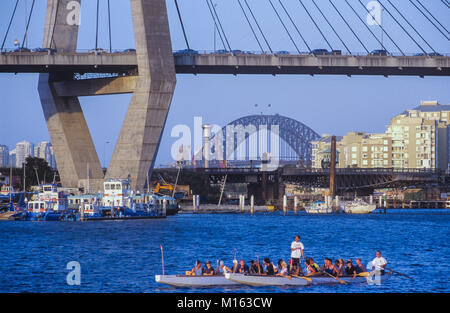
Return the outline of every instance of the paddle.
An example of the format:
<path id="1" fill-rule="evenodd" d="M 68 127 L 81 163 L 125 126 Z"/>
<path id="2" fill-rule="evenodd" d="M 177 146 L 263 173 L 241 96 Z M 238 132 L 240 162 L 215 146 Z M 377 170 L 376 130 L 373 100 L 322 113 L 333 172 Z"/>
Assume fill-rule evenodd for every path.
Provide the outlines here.
<path id="1" fill-rule="evenodd" d="M 391 271 L 389 272 L 395 273 L 399 275 L 404 276 L 412 280 L 413 280 L 415 279 L 407 275 L 393 270 L 389 268 L 385 268 L 385 269 Z"/>
<path id="2" fill-rule="evenodd" d="M 363 273 L 359 273 L 355 276 L 365 277 L 369 277 L 370 275 L 370 273 L 368 272 L 361 272 Z"/>
<path id="3" fill-rule="evenodd" d="M 332 275 L 327 272 L 324 271 L 323 273 L 324 273 L 340 282 L 340 283 L 345 284 L 346 284 L 348 283 L 344 281 L 339 279 L 336 277 Z"/>
<path id="4" fill-rule="evenodd" d="M 164 246 L 160 245 L 161 252 L 162 264 L 162 271 L 163 275 L 165 275 L 164 266 L 164 258 L 163 251 L 163 247 Z"/>
<path id="5" fill-rule="evenodd" d="M 233 268 L 233 273 L 236 273 L 237 262 L 236 255 L 236 248 L 234 249 L 234 253 Z"/>
<path id="6" fill-rule="evenodd" d="M 309 282 L 312 282 L 312 279 L 310 278 L 305 277 L 296 275 L 292 275 L 292 277 L 299 278 L 306 280 Z"/>

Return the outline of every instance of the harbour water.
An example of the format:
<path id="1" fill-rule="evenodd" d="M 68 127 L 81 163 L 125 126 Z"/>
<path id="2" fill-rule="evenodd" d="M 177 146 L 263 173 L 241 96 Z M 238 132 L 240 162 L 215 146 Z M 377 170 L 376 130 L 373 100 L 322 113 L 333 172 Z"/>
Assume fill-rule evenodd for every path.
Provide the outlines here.
<path id="1" fill-rule="evenodd" d="M 183 214 L 160 220 L 101 221 L 91 222 L 0 222 L 2 237 L 0 241 L 0 292 L 152 292 L 156 293 L 177 292 L 295 292 L 314 293 L 335 292 L 365 293 L 398 292 L 402 293 L 419 292 L 430 292 L 437 293 L 450 292 L 450 268 L 449 264 L 450 246 L 450 210 L 429 210 L 391 210 L 386 214 L 352 215 L 309 215 L 305 213 L 283 215 L 279 213 L 239 214 Z M 353 259 L 360 257 L 366 265 L 375 255 L 375 251 L 379 249 L 388 262 L 388 267 L 412 277 L 414 281 L 402 276 L 394 276 L 380 286 L 363 284 L 333 285 L 287 288 L 257 287 L 220 287 L 203 289 L 177 288 L 156 284 L 153 275 L 162 273 L 160 244 L 164 249 L 165 274 L 181 274 L 192 268 L 195 260 L 211 260 L 214 266 L 218 258 L 223 259 L 231 267 L 235 248 L 239 259 L 250 260 L 269 256 L 274 263 L 280 258 L 289 259 L 291 242 L 297 233 L 305 246 L 305 255 L 314 257 L 316 263 L 323 264 L 323 257 Z M 67 285 L 66 277 L 70 270 L 66 269 L 67 262 L 76 261 L 81 265 L 81 285 Z"/>

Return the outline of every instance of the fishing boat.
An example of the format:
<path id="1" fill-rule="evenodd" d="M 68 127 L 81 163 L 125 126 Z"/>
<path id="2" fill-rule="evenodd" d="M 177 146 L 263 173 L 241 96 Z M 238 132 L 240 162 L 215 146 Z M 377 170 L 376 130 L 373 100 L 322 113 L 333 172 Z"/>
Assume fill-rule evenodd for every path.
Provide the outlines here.
<path id="1" fill-rule="evenodd" d="M 198 276 L 176 275 L 155 275 L 155 282 L 159 283 L 179 287 L 202 287 L 225 286 L 235 286 L 240 284 L 228 279 L 224 276 L 219 275 L 215 276 Z"/>
<path id="2" fill-rule="evenodd" d="M 328 206 L 325 202 L 321 201 L 316 201 L 311 205 L 306 207 L 305 210 L 307 213 L 312 214 L 326 214 L 333 213 L 333 211 L 332 207 Z"/>
<path id="3" fill-rule="evenodd" d="M 364 273 L 367 275 L 352 277 L 354 276 L 345 276 L 337 278 L 326 276 L 318 276 L 300 277 L 292 276 L 288 277 L 284 276 L 272 276 L 254 275 L 236 274 L 226 273 L 225 278 L 239 284 L 254 286 L 298 286 L 317 285 L 338 284 L 361 283 L 380 283 L 388 279 L 392 276 L 392 273 L 386 273 L 383 275 L 376 275 L 376 273 Z"/>
<path id="4" fill-rule="evenodd" d="M 376 209 L 376 205 L 374 204 L 370 204 L 366 202 L 361 199 L 356 199 L 352 201 L 345 202 L 342 204 L 344 213 L 355 214 L 366 214 L 370 213 Z"/>

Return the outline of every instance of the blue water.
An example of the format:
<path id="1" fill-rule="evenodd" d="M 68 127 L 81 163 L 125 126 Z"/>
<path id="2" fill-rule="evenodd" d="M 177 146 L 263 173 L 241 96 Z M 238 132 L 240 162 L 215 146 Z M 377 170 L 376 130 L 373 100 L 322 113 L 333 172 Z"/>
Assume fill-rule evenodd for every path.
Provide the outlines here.
<path id="1" fill-rule="evenodd" d="M 397 210 L 387 214 L 314 216 L 303 213 L 284 216 L 278 213 L 251 215 L 180 215 L 161 220 L 78 222 L 0 222 L 1 235 L 0 244 L 0 292 L 328 292 L 450 292 L 449 240 L 450 236 L 450 210 Z M 296 234 L 300 235 L 305 247 L 305 255 L 314 257 L 317 263 L 322 264 L 323 257 L 353 259 L 360 257 L 366 265 L 375 255 L 375 251 L 379 249 L 388 262 L 388 267 L 413 277 L 414 281 L 401 276 L 394 276 L 380 286 L 363 284 L 314 286 L 292 288 L 246 287 L 195 289 L 175 288 L 154 283 L 154 275 L 162 273 L 160 243 L 164 246 L 165 274 L 179 274 L 191 269 L 196 259 L 209 260 L 215 265 L 217 258 L 223 259 L 231 266 L 235 247 L 238 259 L 249 260 L 269 256 L 274 262 L 280 258 L 288 259 L 290 255 L 290 244 Z M 68 273 L 66 266 L 69 261 L 78 261 L 81 266 L 81 285 L 69 286 L 65 280 Z"/>

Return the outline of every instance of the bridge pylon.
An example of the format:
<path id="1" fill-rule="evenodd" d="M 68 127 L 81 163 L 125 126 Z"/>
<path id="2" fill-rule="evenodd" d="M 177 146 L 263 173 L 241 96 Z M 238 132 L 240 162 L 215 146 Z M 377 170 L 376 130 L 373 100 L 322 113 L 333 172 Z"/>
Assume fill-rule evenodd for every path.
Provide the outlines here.
<path id="1" fill-rule="evenodd" d="M 74 81 L 74 73 L 69 71 L 45 74 L 40 74 L 38 88 L 62 183 L 66 187 L 89 187 L 90 191 L 101 190 L 104 179 L 111 178 L 130 178 L 134 189 L 143 191 L 147 174 L 153 167 L 176 84 L 176 76 L 165 0 L 130 0 L 134 29 L 138 69 L 132 76 L 85 80 L 82 85 L 89 88 L 79 89 L 79 82 Z M 102 168 L 77 96 L 124 93 L 132 90 L 133 95 L 109 166 L 104 176 Z M 76 52 L 81 4 L 81 0 L 48 0 L 43 47 L 55 49 L 59 52 Z M 66 95 L 61 95 L 60 89 L 65 90 Z"/>

